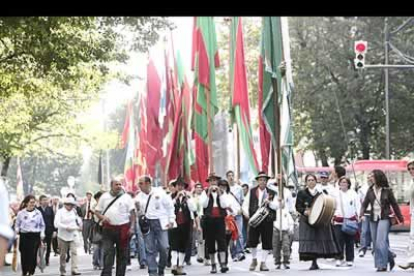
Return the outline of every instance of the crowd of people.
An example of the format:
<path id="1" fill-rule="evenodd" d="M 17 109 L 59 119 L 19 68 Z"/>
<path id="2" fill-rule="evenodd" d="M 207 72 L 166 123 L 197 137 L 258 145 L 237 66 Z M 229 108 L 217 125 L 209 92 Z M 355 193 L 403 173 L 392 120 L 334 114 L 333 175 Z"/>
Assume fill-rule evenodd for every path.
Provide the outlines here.
<path id="1" fill-rule="evenodd" d="M 186 275 L 185 267 L 190 265 L 193 255 L 198 262 L 210 267 L 210 274 L 229 272 L 229 262 L 243 262 L 248 254 L 252 256 L 249 271 L 269 271 L 267 260 L 271 254 L 276 269 L 290 269 L 293 240 L 299 240 L 299 261 L 311 261 L 310 271 L 319 269 L 318 259 L 336 259 L 336 266 L 354 266 L 355 254 L 355 242 L 359 244 L 358 256 L 362 258 L 370 249 L 374 257 L 374 265 L 378 272 L 394 269 L 396 255 L 390 250 L 389 231 L 394 219 L 405 222 L 385 174 L 380 170 L 374 170 L 368 175 L 366 183 L 355 189 L 344 168 L 337 165 L 331 174 L 321 171 L 318 175 L 306 174 L 304 186 L 297 191 L 295 186 L 287 186 L 282 179 L 272 178 L 264 172 L 258 172 L 253 186 L 235 181 L 234 171 L 227 171 L 225 179 L 211 172 L 205 183 L 196 183 L 191 191 L 183 178 L 174 179 L 164 187 L 153 187 L 152 179 L 148 176 L 139 177 L 139 193 L 125 191 L 121 179 L 112 179 L 109 192 L 86 193 L 85 201 L 80 207 L 74 193 L 60 200 L 43 195 L 37 199 L 32 195 L 26 195 L 11 223 L 19 244 L 22 275 L 34 275 L 37 267 L 49 266 L 51 253 L 59 256 L 59 274 L 63 276 L 67 274 L 66 265 L 71 260 L 70 275 L 79 275 L 77 249 L 82 242 L 86 254 L 92 255 L 91 264 L 95 270 L 101 270 L 101 276 L 110 276 L 114 267 L 118 276 L 123 276 L 131 267 L 131 258 L 137 257 L 141 269 L 147 269 L 150 276 L 163 276 L 167 267 L 175 275 Z M 321 198 L 333 202 L 332 213 L 328 220 L 321 220 L 316 223 L 311 222 L 313 204 Z M 13 234 L 9 226 L 0 223 L 0 248 L 10 247 Z M 407 167 L 413 178 L 413 184 L 410 188 L 412 211 L 414 198 L 414 160 Z M 414 261 L 411 257 L 407 263 L 399 266 L 404 269 L 414 268 Z M 8 206 L 8 202 L 1 197 L 0 204 Z M 1 190 L 5 188 L 0 185 L 0 196 L 4 196 Z M 1 218 L 2 223 L 9 218 Z M 412 232 L 409 240 L 414 240 Z M 262 252 L 259 257 L 259 244 Z M 1 262 L 5 256 L 0 254 Z"/>

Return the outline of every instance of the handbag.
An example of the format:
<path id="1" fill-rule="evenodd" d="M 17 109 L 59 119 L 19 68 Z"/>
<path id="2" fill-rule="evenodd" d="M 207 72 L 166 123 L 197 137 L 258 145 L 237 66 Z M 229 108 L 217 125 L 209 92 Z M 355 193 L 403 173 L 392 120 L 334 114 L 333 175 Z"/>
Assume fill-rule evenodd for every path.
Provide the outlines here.
<path id="1" fill-rule="evenodd" d="M 101 220 L 97 221 L 99 222 L 94 222 L 92 226 L 91 237 L 91 239 L 90 239 L 93 244 L 97 244 L 100 243 L 103 237 L 102 234 L 102 227 L 100 224 Z M 103 216 L 107 211 L 115 202 L 118 198 L 119 198 L 124 194 L 121 194 L 116 197 L 116 198 L 112 200 L 103 212 L 102 215 Z"/>
<path id="2" fill-rule="evenodd" d="M 141 229 L 142 234 L 145 235 L 149 233 L 150 229 L 149 221 L 148 220 L 145 215 L 147 211 L 152 194 L 151 194 L 148 199 L 145 210 L 143 215 L 140 215 L 138 219 L 139 225 Z"/>
<path id="3" fill-rule="evenodd" d="M 391 212 L 389 216 L 390 223 L 392 226 L 395 225 L 399 224 L 399 221 L 395 214 L 395 213 L 392 207 L 390 205 L 390 208 Z"/>
<path id="4" fill-rule="evenodd" d="M 343 205 L 342 196 L 341 192 L 339 192 L 341 204 L 342 213 L 344 217 L 341 229 L 342 232 L 349 235 L 353 236 L 354 235 L 358 232 L 359 228 L 358 222 L 356 220 L 352 220 L 348 218 L 345 218 L 345 214 Z"/>

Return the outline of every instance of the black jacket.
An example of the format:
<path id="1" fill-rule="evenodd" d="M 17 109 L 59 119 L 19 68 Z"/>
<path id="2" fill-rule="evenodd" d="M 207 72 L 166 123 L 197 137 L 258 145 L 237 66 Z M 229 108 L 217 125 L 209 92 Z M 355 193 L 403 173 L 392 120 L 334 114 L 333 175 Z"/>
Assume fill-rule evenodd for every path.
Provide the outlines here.
<path id="1" fill-rule="evenodd" d="M 53 207 L 47 206 L 44 211 L 43 208 L 39 206 L 38 209 L 42 214 L 45 224 L 45 234 L 47 235 L 51 235 L 56 230 L 54 226 L 54 221 L 55 215 L 52 208 Z"/>
<path id="2" fill-rule="evenodd" d="M 300 214 L 305 216 L 304 211 L 305 213 L 306 208 L 310 208 L 312 204 L 314 199 L 319 193 L 319 192 L 314 195 L 314 196 L 309 192 L 308 188 L 307 188 L 300 190 L 297 195 L 295 208 Z"/>
<path id="3" fill-rule="evenodd" d="M 381 212 L 380 219 L 384 219 L 388 218 L 391 213 L 390 207 L 391 205 L 399 221 L 402 223 L 404 220 L 399 207 L 393 194 L 392 189 L 388 188 L 382 188 L 381 196 L 380 200 Z M 376 197 L 374 191 L 374 184 L 368 190 L 364 200 L 361 207 L 360 216 L 363 216 L 369 204 L 371 205 L 371 220 L 375 219 L 373 214 L 375 208 L 373 208 Z"/>

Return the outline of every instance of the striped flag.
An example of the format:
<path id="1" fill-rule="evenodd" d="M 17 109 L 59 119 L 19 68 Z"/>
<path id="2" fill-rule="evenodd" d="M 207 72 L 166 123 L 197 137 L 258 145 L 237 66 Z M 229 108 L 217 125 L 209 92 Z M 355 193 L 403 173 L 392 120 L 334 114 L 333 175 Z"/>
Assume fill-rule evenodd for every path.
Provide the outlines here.
<path id="1" fill-rule="evenodd" d="M 240 17 L 234 17 L 232 23 L 230 45 L 230 62 L 231 82 L 232 104 L 232 112 L 238 127 L 239 133 L 238 131 L 244 150 L 245 154 L 248 159 L 251 171 L 256 175 L 258 171 L 258 164 L 253 142 L 250 120 L 250 110 L 247 86 L 246 70 L 245 63 L 243 42 L 242 21 Z"/>

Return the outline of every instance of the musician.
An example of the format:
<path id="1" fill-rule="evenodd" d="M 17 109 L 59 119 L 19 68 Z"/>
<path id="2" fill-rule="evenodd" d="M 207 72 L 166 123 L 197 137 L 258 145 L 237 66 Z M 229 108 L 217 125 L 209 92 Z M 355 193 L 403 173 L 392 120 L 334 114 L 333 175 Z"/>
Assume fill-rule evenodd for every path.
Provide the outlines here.
<path id="1" fill-rule="evenodd" d="M 171 244 L 172 273 L 175 275 L 187 275 L 183 270 L 184 261 L 185 257 L 185 253 L 188 245 L 188 241 L 190 238 L 191 229 L 193 225 L 194 215 L 193 216 L 196 207 L 189 193 L 186 192 L 188 185 L 183 179 L 179 178 L 175 180 L 170 184 L 176 187 L 176 192 L 172 194 L 172 196 L 176 218 L 177 227 L 170 230 L 171 234 L 170 246 Z"/>
<path id="2" fill-rule="evenodd" d="M 316 188 L 316 184 L 317 180 L 316 176 L 312 174 L 308 174 L 305 178 L 306 188 L 298 192 L 295 209 L 301 214 L 299 228 L 299 260 L 306 261 L 313 261 L 310 270 L 320 269 L 317 263 L 317 258 L 335 258 L 339 253 L 339 249 L 334 237 L 332 226 L 331 224 L 327 224 L 319 226 L 311 226 L 308 222 L 308 218 L 311 213 L 311 205 L 314 199 L 321 194 Z"/>
<path id="3" fill-rule="evenodd" d="M 270 250 L 272 249 L 273 222 L 275 218 L 274 210 L 269 204 L 272 200 L 275 192 L 266 187 L 267 181 L 271 178 L 264 172 L 259 172 L 258 176 L 255 178 L 258 182 L 257 186 L 251 189 L 250 194 L 243 203 L 242 209 L 246 217 L 251 218 L 261 206 L 270 206 L 271 214 L 267 217 L 256 227 L 249 227 L 247 246 L 251 248 L 252 258 L 252 262 L 250 266 L 250 271 L 254 271 L 258 265 L 257 256 L 257 247 L 261 238 L 262 243 L 262 256 L 260 266 L 260 271 L 269 271 L 266 265 L 266 260 Z"/>
<path id="4" fill-rule="evenodd" d="M 218 188 L 218 181 L 222 178 L 213 174 L 212 172 L 206 180 L 209 184 L 209 187 L 200 195 L 200 202 L 204 210 L 204 218 L 203 227 L 205 227 L 206 243 L 211 262 L 211 274 L 217 273 L 217 268 L 215 260 L 216 244 L 217 242 L 217 251 L 219 254 L 219 260 L 222 273 L 228 272 L 228 268 L 225 262 L 226 248 L 226 241 L 225 218 L 227 214 L 226 208 L 229 208 L 229 202 L 228 195 L 223 192 L 223 190 Z"/>

